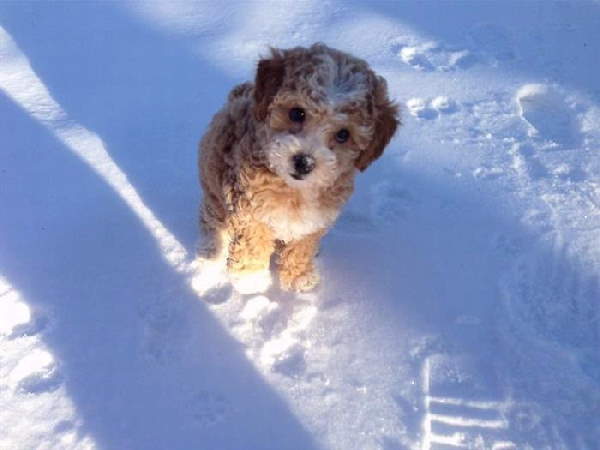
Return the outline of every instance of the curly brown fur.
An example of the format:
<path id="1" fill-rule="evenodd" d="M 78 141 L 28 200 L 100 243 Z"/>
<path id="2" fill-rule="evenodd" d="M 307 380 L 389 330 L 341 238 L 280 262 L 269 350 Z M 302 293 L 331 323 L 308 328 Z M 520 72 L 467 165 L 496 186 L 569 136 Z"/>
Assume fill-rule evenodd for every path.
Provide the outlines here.
<path id="1" fill-rule="evenodd" d="M 204 194 L 200 220 L 205 244 L 200 256 L 205 259 L 224 259 L 236 287 L 245 292 L 264 290 L 268 284 L 269 259 L 277 247 L 279 255 L 278 271 L 281 287 L 291 290 L 309 290 L 317 284 L 318 278 L 313 261 L 320 239 L 332 225 L 352 192 L 356 169 L 363 171 L 381 155 L 399 124 L 397 107 L 389 100 L 385 80 L 374 73 L 364 61 L 321 44 L 316 44 L 308 48 L 272 49 L 270 57 L 259 61 L 255 82 L 242 84 L 232 90 L 225 105 L 215 116 L 200 143 L 199 160 L 200 179 Z M 312 165 L 303 172 L 293 161 L 298 154 Z M 256 286 L 235 282 L 262 273 Z M 293 120 L 289 111 L 294 108 L 302 108 L 304 120 Z M 349 133 L 344 142 L 339 133 L 343 128 Z"/>

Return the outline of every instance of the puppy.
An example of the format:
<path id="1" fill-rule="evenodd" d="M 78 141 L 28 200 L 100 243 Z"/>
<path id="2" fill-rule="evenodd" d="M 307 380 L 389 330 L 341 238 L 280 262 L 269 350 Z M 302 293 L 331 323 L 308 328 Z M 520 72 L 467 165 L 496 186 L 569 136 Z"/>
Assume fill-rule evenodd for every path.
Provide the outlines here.
<path id="1" fill-rule="evenodd" d="M 199 145 L 199 173 L 204 195 L 200 213 L 200 224 L 203 240 L 200 256 L 200 271 L 204 261 L 223 262 L 234 286 L 239 293 L 264 292 L 271 284 L 270 257 L 277 253 L 277 270 L 281 289 L 306 292 L 318 285 L 319 277 L 313 261 L 321 238 L 333 224 L 352 192 L 356 171 L 363 171 L 380 156 L 399 125 L 397 106 L 389 99 L 385 80 L 373 72 L 365 61 L 318 43 L 308 48 L 272 49 L 269 57 L 259 61 L 255 81 L 236 86 L 229 95 L 227 103 L 214 117 Z"/>

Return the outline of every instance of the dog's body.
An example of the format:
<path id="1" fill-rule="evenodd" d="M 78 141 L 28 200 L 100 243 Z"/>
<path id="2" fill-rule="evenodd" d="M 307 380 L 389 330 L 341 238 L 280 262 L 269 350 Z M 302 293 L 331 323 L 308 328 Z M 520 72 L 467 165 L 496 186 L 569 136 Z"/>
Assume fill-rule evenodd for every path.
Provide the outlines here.
<path id="1" fill-rule="evenodd" d="M 385 81 L 373 73 L 364 61 L 316 43 L 308 49 L 273 50 L 270 58 L 259 61 L 255 83 L 242 84 L 233 89 L 224 108 L 215 116 L 200 144 L 199 167 L 204 196 L 200 221 L 205 240 L 200 258 L 225 261 L 234 285 L 242 293 L 263 291 L 270 283 L 270 256 L 277 251 L 279 280 L 282 288 L 297 291 L 309 290 L 317 284 L 318 278 L 313 261 L 320 239 L 332 225 L 352 192 L 356 169 L 363 170 L 382 153 L 397 127 L 397 107 L 388 99 Z"/>

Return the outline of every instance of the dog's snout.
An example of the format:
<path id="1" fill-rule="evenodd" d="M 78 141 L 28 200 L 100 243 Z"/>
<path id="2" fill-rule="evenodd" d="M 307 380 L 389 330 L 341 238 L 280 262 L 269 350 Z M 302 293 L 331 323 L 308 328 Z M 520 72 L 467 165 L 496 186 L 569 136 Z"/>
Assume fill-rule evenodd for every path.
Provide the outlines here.
<path id="1" fill-rule="evenodd" d="M 306 175 L 310 173 L 314 169 L 315 165 L 315 159 L 311 156 L 304 154 L 300 153 L 293 156 L 292 159 L 294 169 L 297 174 L 302 175 Z"/>

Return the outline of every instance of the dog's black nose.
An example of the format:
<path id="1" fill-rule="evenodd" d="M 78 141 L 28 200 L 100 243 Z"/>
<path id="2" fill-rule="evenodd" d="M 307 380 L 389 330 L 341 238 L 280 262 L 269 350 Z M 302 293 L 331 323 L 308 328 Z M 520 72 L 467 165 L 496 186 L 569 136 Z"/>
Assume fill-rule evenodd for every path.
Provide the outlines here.
<path id="1" fill-rule="evenodd" d="M 297 154 L 292 157 L 293 165 L 295 172 L 299 175 L 303 176 L 308 174 L 314 169 L 315 165 L 315 161 L 313 157 L 305 154 Z"/>

